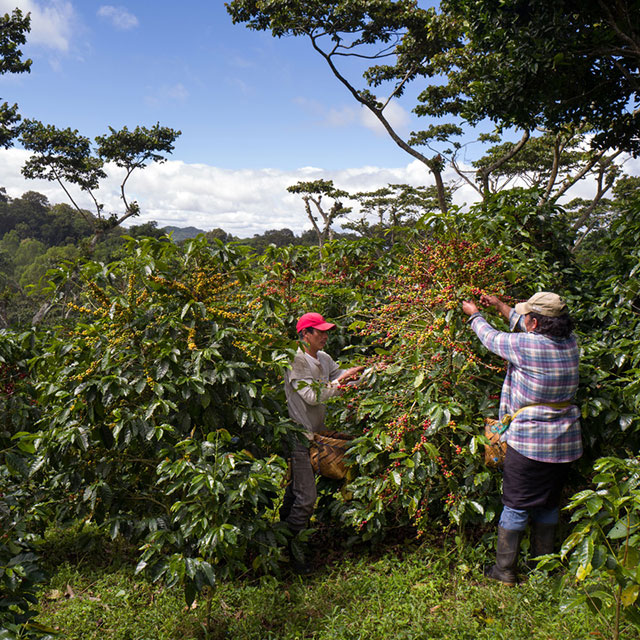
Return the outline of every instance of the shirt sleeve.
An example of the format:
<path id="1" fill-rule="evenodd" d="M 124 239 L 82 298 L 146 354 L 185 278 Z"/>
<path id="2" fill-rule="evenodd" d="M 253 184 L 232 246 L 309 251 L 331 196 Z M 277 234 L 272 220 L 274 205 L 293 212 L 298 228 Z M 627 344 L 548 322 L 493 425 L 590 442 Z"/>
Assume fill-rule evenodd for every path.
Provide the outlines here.
<path id="1" fill-rule="evenodd" d="M 471 327 L 485 347 L 491 351 L 509 362 L 516 365 L 520 363 L 520 358 L 517 346 L 520 337 L 519 334 L 499 331 L 492 327 L 480 314 L 471 319 Z M 512 322 L 512 317 L 510 317 L 510 327 Z M 517 323 L 518 319 L 514 321 Z"/>
<path id="2" fill-rule="evenodd" d="M 512 309 L 510 315 L 509 320 L 510 330 L 513 332 L 518 331 L 526 333 L 526 328 L 524 322 L 524 316 L 516 313 L 515 309 Z"/>
<path id="3" fill-rule="evenodd" d="M 336 381 L 343 371 L 339 366 L 333 359 L 329 357 L 330 362 L 329 379 L 332 382 Z"/>

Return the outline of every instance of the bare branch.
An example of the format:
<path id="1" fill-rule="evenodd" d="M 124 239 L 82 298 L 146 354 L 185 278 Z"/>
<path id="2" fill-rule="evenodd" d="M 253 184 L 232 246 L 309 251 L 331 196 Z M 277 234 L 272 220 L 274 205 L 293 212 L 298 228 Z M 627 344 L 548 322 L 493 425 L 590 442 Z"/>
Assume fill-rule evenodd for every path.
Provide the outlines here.
<path id="1" fill-rule="evenodd" d="M 417 151 L 398 135 L 385 117 L 380 107 L 376 107 L 370 100 L 366 100 L 344 76 L 340 72 L 335 65 L 330 55 L 325 52 L 317 43 L 315 36 L 309 34 L 310 39 L 313 47 L 326 61 L 335 77 L 343 84 L 352 95 L 356 101 L 368 108 L 379 121 L 390 136 L 398 146 L 410 155 L 417 159 L 430 169 L 434 177 L 436 184 L 440 209 L 444 214 L 448 209 L 445 193 L 444 183 L 442 179 L 442 169 L 439 155 L 436 159 L 430 159 Z"/>
<path id="2" fill-rule="evenodd" d="M 490 166 L 478 170 L 478 180 L 481 184 L 482 192 L 486 193 L 489 192 L 489 176 L 492 173 L 517 154 L 525 145 L 529 139 L 531 133 L 526 129 L 520 141 L 510 149 L 510 151 L 500 158 Z"/>
<path id="3" fill-rule="evenodd" d="M 560 188 L 549 201 L 552 202 L 556 202 L 570 188 L 590 172 L 593 167 L 601 160 L 605 153 L 605 150 L 598 152 L 576 175 L 567 177 Z M 618 151 L 611 157 L 613 159 L 622 152 Z"/>
<path id="4" fill-rule="evenodd" d="M 560 134 L 559 134 L 554 138 L 552 169 L 549 177 L 547 181 L 547 186 L 544 194 L 540 200 L 539 205 L 547 202 L 557 179 L 559 168 L 561 151 L 564 150 L 564 145 L 561 150 Z"/>
<path id="5" fill-rule="evenodd" d="M 459 176 L 469 185 L 475 190 L 477 191 L 479 195 L 482 195 L 482 191 L 478 186 L 475 181 L 471 180 L 466 174 L 467 172 L 462 171 L 459 167 L 456 161 L 455 156 L 450 159 L 450 165 Z"/>

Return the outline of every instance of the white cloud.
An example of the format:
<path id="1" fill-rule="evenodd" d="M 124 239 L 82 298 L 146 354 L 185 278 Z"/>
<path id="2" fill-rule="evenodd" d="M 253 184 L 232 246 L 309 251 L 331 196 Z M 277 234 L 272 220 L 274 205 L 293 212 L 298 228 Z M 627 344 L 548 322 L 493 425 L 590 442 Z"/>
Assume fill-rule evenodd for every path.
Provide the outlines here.
<path id="1" fill-rule="evenodd" d="M 184 103 L 189 96 L 189 91 L 181 82 L 174 85 L 164 85 L 158 88 L 151 89 L 152 92 L 145 96 L 145 100 L 148 105 L 155 107 L 163 105 L 169 102 Z"/>
<path id="2" fill-rule="evenodd" d="M 270 229 L 290 228 L 297 234 L 310 227 L 300 197 L 287 192 L 287 187 L 301 180 L 330 179 L 338 187 L 352 192 L 374 190 L 390 183 L 405 183 L 417 186 L 434 183 L 426 167 L 416 160 L 405 166 L 388 168 L 369 166 L 338 170 L 327 170 L 315 167 L 303 167 L 289 172 L 271 168 L 230 170 L 203 164 L 188 164 L 176 160 L 154 165 L 132 175 L 127 185 L 129 199 L 138 201 L 143 215 L 131 221 L 135 224 L 155 220 L 159 225 L 193 226 L 206 230 L 218 227 L 239 237 L 250 237 Z M 51 203 L 68 202 L 64 192 L 52 182 L 22 179 L 20 168 L 29 154 L 21 149 L 0 150 L 0 183 L 11 197 L 18 197 L 28 190 L 37 191 L 47 196 Z M 123 211 L 118 189 L 123 172 L 115 167 L 108 167 L 109 176 L 98 196 L 107 213 Z M 472 187 L 465 183 L 454 193 L 454 203 L 463 206 L 478 200 L 478 195 Z M 570 196 L 588 197 L 594 193 L 593 181 L 581 181 Z M 81 206 L 91 209 L 91 201 L 74 190 L 74 195 Z M 453 170 L 447 169 L 443 177 L 447 181 L 457 179 Z"/>
<path id="3" fill-rule="evenodd" d="M 249 237 L 267 230 L 287 227 L 298 233 L 310 227 L 300 197 L 287 192 L 287 187 L 301 180 L 332 179 L 338 187 L 353 191 L 375 189 L 391 182 L 409 182 L 423 185 L 429 178 L 427 171 L 416 162 L 404 167 L 387 169 L 366 167 L 335 171 L 329 171 L 314 167 L 305 167 L 292 171 L 272 169 L 252 169 L 230 170 L 202 164 L 189 164 L 179 161 L 169 161 L 133 174 L 127 184 L 129 198 L 137 200 L 143 213 L 134 223 L 156 220 L 159 225 L 195 226 L 207 230 L 217 227 L 240 237 Z M 0 185 L 4 185 L 10 197 L 18 197 L 28 190 L 37 191 L 47 196 L 51 203 L 68 202 L 64 193 L 55 183 L 37 180 L 25 180 L 20 173 L 20 168 L 28 156 L 28 152 L 16 148 L 0 151 Z M 105 203 L 105 212 L 122 211 L 119 195 L 119 181 L 122 177 L 121 170 L 109 166 L 109 175 L 99 195 L 99 200 Z M 79 205 L 91 210 L 91 202 L 74 190 L 73 194 Z"/>
<path id="4" fill-rule="evenodd" d="M 337 128 L 346 127 L 354 123 L 357 119 L 359 109 L 351 106 L 344 106 L 340 109 L 332 108 L 325 114 L 324 113 L 323 121 L 328 127 Z"/>
<path id="5" fill-rule="evenodd" d="M 139 23 L 137 17 L 125 8 L 120 6 L 104 5 L 99 8 L 97 14 L 98 16 L 106 19 L 116 28 L 122 30 L 127 30 L 137 27 Z"/>
<path id="6" fill-rule="evenodd" d="M 408 131 L 411 118 L 410 114 L 396 101 L 392 100 L 384 110 L 384 116 L 392 127 L 401 135 L 405 135 Z M 368 108 L 361 107 L 359 115 L 362 124 L 380 136 L 388 136 L 388 133 L 380 122 Z"/>
<path id="7" fill-rule="evenodd" d="M 47 2 L 32 0 L 0 0 L 0 14 L 11 12 L 15 8 L 21 9 L 23 13 L 31 13 L 31 30 L 27 37 L 29 45 L 40 45 L 64 52 L 68 52 L 74 29 L 74 23 L 76 19 L 71 1 L 62 0 L 51 0 Z"/>
<path id="8" fill-rule="evenodd" d="M 333 128 L 343 128 L 358 124 L 373 131 L 377 135 L 383 137 L 388 135 L 382 124 L 369 109 L 360 105 L 344 105 L 338 108 L 329 108 L 317 101 L 298 96 L 294 101 L 317 120 L 319 124 Z M 411 115 L 396 101 L 392 100 L 384 111 L 384 115 L 394 129 L 401 135 L 406 135 L 410 129 Z"/>

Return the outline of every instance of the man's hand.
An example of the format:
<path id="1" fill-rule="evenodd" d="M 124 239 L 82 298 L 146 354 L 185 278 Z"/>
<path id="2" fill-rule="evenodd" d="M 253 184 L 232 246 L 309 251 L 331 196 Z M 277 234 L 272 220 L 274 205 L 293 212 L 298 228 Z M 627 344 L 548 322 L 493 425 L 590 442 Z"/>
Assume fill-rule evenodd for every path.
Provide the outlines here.
<path id="1" fill-rule="evenodd" d="M 360 372 L 364 370 L 365 366 L 356 366 L 348 369 L 342 372 L 337 379 L 338 382 L 343 384 L 349 381 L 357 379 L 359 376 Z"/>
<path id="2" fill-rule="evenodd" d="M 466 315 L 470 316 L 476 313 L 479 313 L 479 309 L 475 303 L 471 301 L 466 300 L 462 302 L 462 310 Z"/>
<path id="3" fill-rule="evenodd" d="M 485 295 L 483 294 L 480 298 L 480 303 L 485 306 L 489 306 L 495 308 L 508 322 L 512 310 L 510 306 L 500 300 L 501 299 L 494 295 Z"/>
<path id="4" fill-rule="evenodd" d="M 501 303 L 500 299 L 494 295 L 487 295 L 483 294 L 480 298 L 480 303 L 485 306 L 490 306 L 498 308 Z"/>

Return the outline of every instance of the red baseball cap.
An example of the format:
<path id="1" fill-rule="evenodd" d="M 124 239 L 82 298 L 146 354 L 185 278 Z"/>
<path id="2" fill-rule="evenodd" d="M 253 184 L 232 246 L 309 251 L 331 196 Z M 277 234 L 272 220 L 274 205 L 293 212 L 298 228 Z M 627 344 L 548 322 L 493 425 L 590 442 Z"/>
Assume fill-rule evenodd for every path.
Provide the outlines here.
<path id="1" fill-rule="evenodd" d="M 296 327 L 296 332 L 299 332 L 306 328 L 314 328 L 323 331 L 329 330 L 335 327 L 335 324 L 326 322 L 322 315 L 318 313 L 310 312 L 301 316 L 298 321 Z"/>

